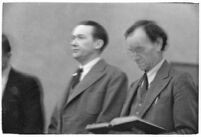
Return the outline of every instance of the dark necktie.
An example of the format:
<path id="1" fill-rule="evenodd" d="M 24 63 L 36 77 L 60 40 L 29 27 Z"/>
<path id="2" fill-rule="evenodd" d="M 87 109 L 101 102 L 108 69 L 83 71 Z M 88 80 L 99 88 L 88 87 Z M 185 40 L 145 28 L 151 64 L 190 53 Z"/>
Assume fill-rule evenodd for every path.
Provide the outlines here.
<path id="1" fill-rule="evenodd" d="M 147 75 L 148 74 L 144 73 L 142 83 L 140 89 L 141 87 L 140 92 L 141 98 L 143 98 L 145 96 L 146 92 L 148 89 L 149 84 L 148 81 Z"/>
<path id="2" fill-rule="evenodd" d="M 79 83 L 81 75 L 83 71 L 83 69 L 81 68 L 79 68 L 74 75 L 72 81 L 72 89 Z"/>

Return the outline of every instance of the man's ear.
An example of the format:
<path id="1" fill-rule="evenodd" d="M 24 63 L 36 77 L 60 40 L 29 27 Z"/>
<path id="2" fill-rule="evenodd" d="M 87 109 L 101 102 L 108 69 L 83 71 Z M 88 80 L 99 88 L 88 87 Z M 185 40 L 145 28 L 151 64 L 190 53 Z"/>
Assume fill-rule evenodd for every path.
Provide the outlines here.
<path id="1" fill-rule="evenodd" d="M 163 43 L 163 42 L 162 38 L 157 38 L 156 42 L 155 43 L 156 49 L 157 51 L 161 51 Z"/>
<path id="2" fill-rule="evenodd" d="M 101 49 L 102 48 L 104 43 L 103 40 L 99 39 L 97 39 L 96 42 L 95 49 Z"/>

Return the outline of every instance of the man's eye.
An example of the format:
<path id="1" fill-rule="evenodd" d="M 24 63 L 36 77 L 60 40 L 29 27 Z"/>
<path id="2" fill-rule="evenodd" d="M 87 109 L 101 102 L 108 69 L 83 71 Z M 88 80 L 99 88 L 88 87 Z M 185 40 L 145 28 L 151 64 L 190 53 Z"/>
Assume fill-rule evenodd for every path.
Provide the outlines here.
<path id="1" fill-rule="evenodd" d="M 135 50 L 135 52 L 140 53 L 144 51 L 144 48 L 142 47 L 136 47 Z"/>
<path id="2" fill-rule="evenodd" d="M 83 36 L 79 36 L 76 38 L 81 39 L 85 39 L 85 37 Z"/>
<path id="3" fill-rule="evenodd" d="M 130 49 L 130 50 L 137 53 L 140 53 L 144 51 L 144 48 L 142 47 L 137 47 Z"/>
<path id="4" fill-rule="evenodd" d="M 79 39 L 85 39 L 85 36 L 77 35 L 79 36 L 72 36 L 71 40 L 72 38 L 72 40 Z"/>
<path id="5" fill-rule="evenodd" d="M 135 49 L 133 48 L 129 48 L 129 51 L 134 52 L 135 52 Z"/>
<path id="6" fill-rule="evenodd" d="M 129 48 L 129 51 L 137 53 L 141 53 L 144 52 L 144 48 L 142 47 L 137 47 L 133 48 Z"/>

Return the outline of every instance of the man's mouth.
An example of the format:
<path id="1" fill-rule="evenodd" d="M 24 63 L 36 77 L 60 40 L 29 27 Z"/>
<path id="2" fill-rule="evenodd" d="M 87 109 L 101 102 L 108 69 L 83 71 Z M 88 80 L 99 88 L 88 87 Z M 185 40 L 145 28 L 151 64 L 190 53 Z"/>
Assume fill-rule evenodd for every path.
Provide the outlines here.
<path id="1" fill-rule="evenodd" d="M 80 50 L 78 49 L 73 49 L 73 52 L 76 53 Z"/>

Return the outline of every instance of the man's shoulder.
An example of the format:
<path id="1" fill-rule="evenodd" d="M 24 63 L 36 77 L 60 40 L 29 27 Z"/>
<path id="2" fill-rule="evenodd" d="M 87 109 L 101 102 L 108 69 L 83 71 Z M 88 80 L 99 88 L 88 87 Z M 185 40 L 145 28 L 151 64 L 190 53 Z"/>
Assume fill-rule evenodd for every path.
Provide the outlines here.
<path id="1" fill-rule="evenodd" d="M 170 76 L 171 77 L 175 80 L 185 80 L 192 79 L 192 76 L 190 75 L 191 74 L 185 71 L 180 71 L 176 69 L 171 66 L 169 74 Z"/>
<path id="2" fill-rule="evenodd" d="M 176 85 L 186 85 L 186 86 L 190 84 L 191 85 L 195 86 L 195 84 L 193 78 L 190 73 L 184 71 L 180 71 L 175 69 L 172 69 L 170 73 L 171 78 L 172 76 L 172 80 L 175 84 Z"/>
<path id="3" fill-rule="evenodd" d="M 26 96 L 26 97 L 30 96 L 29 97 L 33 96 L 33 94 L 41 94 L 41 92 L 42 86 L 40 82 L 37 78 L 33 76 L 19 71 L 15 69 L 11 68 L 8 80 L 8 84 L 7 84 L 10 89 L 16 89 L 14 88 L 20 89 L 16 91 L 19 91 L 20 95 L 23 95 L 20 97 Z M 12 91 L 14 90 L 9 90 Z"/>
<path id="4" fill-rule="evenodd" d="M 114 65 L 107 63 L 106 64 L 106 70 L 105 68 L 106 73 L 107 73 L 113 76 L 126 76 L 126 73 L 123 71 L 118 67 Z"/>
<path id="5" fill-rule="evenodd" d="M 33 83 L 34 82 L 35 83 L 39 81 L 37 77 L 34 76 L 24 72 L 22 72 L 16 69 L 12 68 L 10 72 L 10 76 L 16 83 L 20 83 L 24 85 L 28 83 Z"/>
<path id="6" fill-rule="evenodd" d="M 139 83 L 140 79 L 140 78 L 136 80 L 131 83 L 130 88 L 135 87 L 135 85 Z"/>

